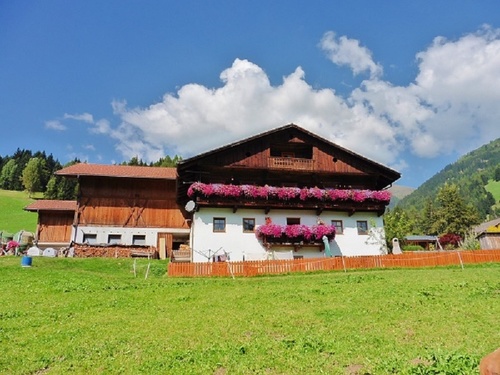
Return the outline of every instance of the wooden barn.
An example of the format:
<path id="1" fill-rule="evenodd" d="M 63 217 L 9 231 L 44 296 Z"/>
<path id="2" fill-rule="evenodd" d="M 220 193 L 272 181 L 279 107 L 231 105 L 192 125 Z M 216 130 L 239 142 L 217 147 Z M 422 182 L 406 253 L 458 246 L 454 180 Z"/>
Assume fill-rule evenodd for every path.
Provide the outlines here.
<path id="1" fill-rule="evenodd" d="M 77 205 L 77 201 L 65 200 L 38 200 L 24 208 L 27 211 L 38 213 L 38 220 L 35 235 L 35 239 L 38 247 L 42 249 L 49 247 L 57 248 L 64 247 L 68 247 L 71 241 L 72 228 L 74 215 Z"/>
<path id="2" fill-rule="evenodd" d="M 401 176 L 398 172 L 352 152 L 295 125 L 290 124 L 182 161 L 178 165 L 177 198 L 180 206 L 190 211 L 192 223 L 190 241 L 193 262 L 199 262 L 229 259 L 236 260 L 319 257 L 327 246 L 336 255 L 371 255 L 385 252 L 382 215 L 390 199 L 390 193 L 385 189 Z M 325 243 L 322 233 L 327 239 Z"/>
<path id="3" fill-rule="evenodd" d="M 184 210 L 178 206 L 176 200 L 176 188 L 177 176 L 175 168 L 109 165 L 80 163 L 61 169 L 55 173 L 60 176 L 78 179 L 80 190 L 74 213 L 71 239 L 74 243 L 96 245 L 148 246 L 156 248 L 161 258 L 169 257 L 172 249 L 176 249 L 189 240 L 189 223 L 186 219 Z"/>

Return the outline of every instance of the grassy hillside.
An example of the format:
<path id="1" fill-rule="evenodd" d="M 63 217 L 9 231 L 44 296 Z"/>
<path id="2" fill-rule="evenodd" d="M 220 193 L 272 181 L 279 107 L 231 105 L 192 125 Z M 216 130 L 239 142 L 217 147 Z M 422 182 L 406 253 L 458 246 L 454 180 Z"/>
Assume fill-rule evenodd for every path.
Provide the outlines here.
<path id="1" fill-rule="evenodd" d="M 468 265 L 463 268 L 394 269 L 322 273 L 250 278 L 168 278 L 164 276 L 167 262 L 153 261 L 148 279 L 144 277 L 148 260 L 137 260 L 137 278 L 132 271 L 133 259 L 33 258 L 33 268 L 21 268 L 17 257 L 0 257 L 0 284 L 8 287 L 0 288 L 1 352 L 0 373 L 5 374 L 243 374 L 439 374 L 476 374 L 480 358 L 497 348 L 500 338 L 498 327 L 500 279 L 500 264 Z"/>
<path id="2" fill-rule="evenodd" d="M 500 163 L 500 138 L 499 138 L 465 155 L 454 163 L 448 165 L 441 171 L 428 180 L 413 192 L 398 202 L 398 206 L 407 209 L 421 210 L 425 205 L 426 200 L 430 199 L 434 200 L 439 190 L 445 183 L 457 185 L 464 199 L 477 209 L 482 219 L 486 218 L 487 214 L 491 213 L 491 208 L 499 200 L 498 196 L 494 199 L 488 192 L 489 181 L 494 180 L 495 172 L 499 167 Z M 497 185 L 493 183 L 490 188 L 495 191 Z"/>
<path id="3" fill-rule="evenodd" d="M 492 194 L 496 202 L 495 207 L 498 210 L 500 210 L 500 181 L 496 181 L 490 180 L 488 184 L 485 187 L 486 190 Z"/>
<path id="4" fill-rule="evenodd" d="M 29 212 L 23 210 L 24 207 L 33 202 L 33 199 L 28 198 L 28 194 L 25 192 L 4 190 L 0 189 L 0 231 L 5 231 L 11 233 L 15 233 L 21 230 L 25 230 L 34 232 L 36 230 L 37 218 L 37 214 Z"/>

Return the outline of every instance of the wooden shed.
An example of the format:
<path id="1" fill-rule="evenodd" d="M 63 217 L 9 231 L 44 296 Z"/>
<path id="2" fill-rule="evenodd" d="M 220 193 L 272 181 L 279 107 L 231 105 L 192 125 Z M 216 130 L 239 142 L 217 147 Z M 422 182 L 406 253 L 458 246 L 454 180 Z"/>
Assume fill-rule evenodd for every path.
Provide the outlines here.
<path id="1" fill-rule="evenodd" d="M 35 240 L 39 248 L 56 247 L 65 247 L 69 246 L 71 239 L 72 227 L 74 215 L 77 205 L 77 201 L 67 200 L 38 200 L 33 203 L 25 207 L 24 210 L 38 213 L 38 218 L 37 227 L 35 235 Z"/>
<path id="2" fill-rule="evenodd" d="M 481 249 L 485 250 L 496 249 L 500 249 L 500 217 L 491 221 L 482 224 L 475 228 L 476 237 L 480 243 Z"/>

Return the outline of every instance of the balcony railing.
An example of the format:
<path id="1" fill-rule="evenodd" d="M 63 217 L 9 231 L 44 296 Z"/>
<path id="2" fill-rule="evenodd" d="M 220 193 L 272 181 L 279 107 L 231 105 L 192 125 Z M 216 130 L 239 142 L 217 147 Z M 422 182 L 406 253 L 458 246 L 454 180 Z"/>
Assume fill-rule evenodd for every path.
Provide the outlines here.
<path id="1" fill-rule="evenodd" d="M 270 157 L 268 160 L 268 167 L 271 168 L 278 169 L 299 170 L 303 170 L 310 171 L 314 170 L 314 160 L 310 159 L 299 158 L 287 157 Z"/>

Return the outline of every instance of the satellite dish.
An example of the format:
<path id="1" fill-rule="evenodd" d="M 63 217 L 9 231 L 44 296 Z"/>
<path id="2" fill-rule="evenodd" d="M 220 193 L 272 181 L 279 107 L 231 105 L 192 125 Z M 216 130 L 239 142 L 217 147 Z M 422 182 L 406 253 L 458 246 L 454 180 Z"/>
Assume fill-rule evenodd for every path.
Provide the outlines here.
<path id="1" fill-rule="evenodd" d="M 192 200 L 191 200 L 187 202 L 185 206 L 185 210 L 188 212 L 193 212 L 195 208 L 195 202 Z"/>

